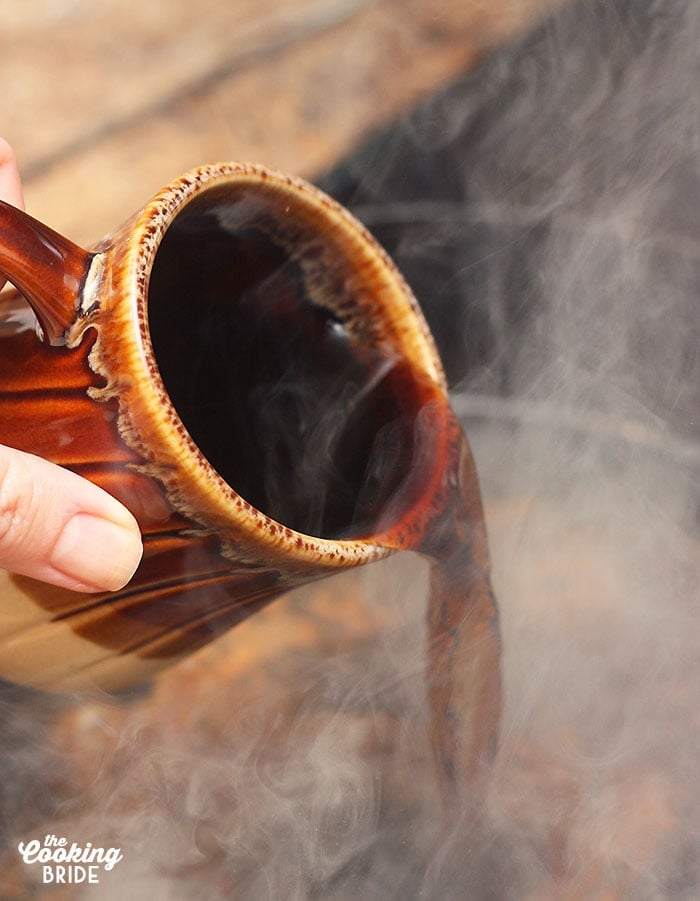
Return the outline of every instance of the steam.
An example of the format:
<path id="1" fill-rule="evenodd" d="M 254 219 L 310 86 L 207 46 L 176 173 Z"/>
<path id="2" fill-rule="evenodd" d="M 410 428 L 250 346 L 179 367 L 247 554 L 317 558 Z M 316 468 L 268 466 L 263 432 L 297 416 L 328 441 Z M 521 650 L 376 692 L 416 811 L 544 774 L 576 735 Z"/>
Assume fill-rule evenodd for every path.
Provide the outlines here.
<path id="1" fill-rule="evenodd" d="M 700 164 L 700 8 L 694 0 L 588 1 L 570 5 L 530 38 L 498 55 L 361 152 L 328 182 L 383 238 L 413 282 L 440 341 L 481 475 L 502 619 L 506 705 L 497 760 L 481 803 L 447 826 L 440 819 L 430 753 L 423 667 L 426 574 L 423 562 L 406 554 L 292 596 L 243 625 L 225 641 L 176 669 L 141 697 L 79 699 L 36 717 L 36 696 L 8 694 L 3 729 L 3 897 L 26 897 L 43 891 L 16 855 L 16 843 L 51 833 L 123 851 L 123 860 L 97 886 L 75 887 L 75 898 L 242 899 L 695 898 L 700 891 L 697 737 L 700 670 L 697 658 L 699 404 Z"/>

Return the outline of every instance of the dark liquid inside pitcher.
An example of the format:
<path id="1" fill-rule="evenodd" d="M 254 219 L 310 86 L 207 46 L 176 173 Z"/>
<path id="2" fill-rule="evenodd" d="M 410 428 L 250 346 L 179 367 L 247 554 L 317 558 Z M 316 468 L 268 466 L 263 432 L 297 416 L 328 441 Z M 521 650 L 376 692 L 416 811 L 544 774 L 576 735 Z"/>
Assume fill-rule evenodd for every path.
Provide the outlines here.
<path id="1" fill-rule="evenodd" d="M 414 454 L 415 391 L 402 361 L 356 336 L 334 311 L 344 301 L 342 283 L 325 304 L 322 292 L 334 290 L 306 261 L 304 265 L 282 245 L 285 237 L 271 235 L 272 226 L 254 198 L 243 193 L 235 202 L 191 204 L 172 224 L 161 243 L 152 270 L 149 294 L 149 323 L 154 350 L 164 384 L 179 415 L 198 447 L 221 476 L 247 501 L 273 519 L 297 531 L 328 539 L 359 537 L 374 530 L 389 500 L 395 497 Z"/>

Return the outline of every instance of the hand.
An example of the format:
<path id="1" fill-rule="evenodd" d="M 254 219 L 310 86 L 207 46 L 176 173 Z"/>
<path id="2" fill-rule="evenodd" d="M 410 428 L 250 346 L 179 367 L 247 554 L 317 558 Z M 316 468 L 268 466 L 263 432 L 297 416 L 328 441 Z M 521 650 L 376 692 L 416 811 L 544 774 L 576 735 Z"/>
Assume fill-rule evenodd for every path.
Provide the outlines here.
<path id="1" fill-rule="evenodd" d="M 117 590 L 129 581 L 140 561 L 142 550 L 140 531 L 132 514 L 109 494 L 73 473 L 37 457 L 0 445 L 0 567 L 63 587 L 79 591 Z M 23 208 L 22 188 L 14 153 L 6 142 L 0 138 L 0 198 Z"/>

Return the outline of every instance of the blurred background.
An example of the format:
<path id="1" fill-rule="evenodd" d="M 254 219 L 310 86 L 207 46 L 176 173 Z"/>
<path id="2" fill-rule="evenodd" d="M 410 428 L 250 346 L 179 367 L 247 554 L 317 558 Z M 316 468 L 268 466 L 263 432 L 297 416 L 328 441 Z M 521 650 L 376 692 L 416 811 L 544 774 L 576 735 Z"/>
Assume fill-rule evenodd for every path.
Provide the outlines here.
<path id="1" fill-rule="evenodd" d="M 87 243 L 114 229 L 167 182 L 192 166 L 220 160 L 251 159 L 313 177 L 335 163 L 372 131 L 389 122 L 476 62 L 485 52 L 526 28 L 553 0 L 485 3 L 355 0 L 252 0 L 140 3 L 129 0 L 31 0 L 20 5 L 2 0 L 3 131 L 20 156 L 31 212 Z"/>
<path id="2" fill-rule="evenodd" d="M 422 0 L 330 0 L 134 3 L 123 0 L 0 0 L 1 132 L 19 154 L 28 211 L 77 241 L 90 244 L 116 228 L 168 181 L 194 165 L 232 158 L 258 161 L 309 177 L 350 207 L 389 249 L 414 289 L 438 342 L 481 477 L 503 625 L 505 706 L 500 747 L 482 807 L 446 831 L 436 819 L 422 675 L 425 574 L 421 561 L 403 556 L 284 598 L 222 640 L 130 696 L 49 697 L 5 686 L 0 731 L 0 894 L 4 898 L 122 898 L 127 891 L 153 898 L 695 899 L 700 889 L 698 754 L 700 683 L 699 407 L 700 163 L 700 7 L 692 0 Z M 125 859 L 96 886 L 48 886 L 17 856 L 17 842 L 50 833 L 121 849 Z"/>

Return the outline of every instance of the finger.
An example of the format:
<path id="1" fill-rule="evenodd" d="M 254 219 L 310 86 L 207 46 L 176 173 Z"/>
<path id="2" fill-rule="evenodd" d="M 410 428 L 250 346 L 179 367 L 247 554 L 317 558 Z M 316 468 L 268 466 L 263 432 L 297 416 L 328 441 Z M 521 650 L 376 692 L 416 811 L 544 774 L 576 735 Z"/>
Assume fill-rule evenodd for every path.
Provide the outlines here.
<path id="1" fill-rule="evenodd" d="M 24 208 L 24 202 L 18 165 L 13 151 L 9 144 L 2 138 L 0 138 L 0 198 L 22 209 Z M 4 286 L 5 280 L 0 273 L 0 290 Z"/>
<path id="2" fill-rule="evenodd" d="M 63 587 L 81 591 L 117 590 L 128 582 L 139 563 L 142 551 L 141 536 L 135 519 L 119 502 L 96 486 L 73 473 L 37 457 L 0 445 L 0 567 Z"/>
<path id="3" fill-rule="evenodd" d="M 10 146 L 4 139 L 0 138 L 0 198 L 20 208 L 24 209 L 24 203 L 19 170 L 14 152 Z"/>

